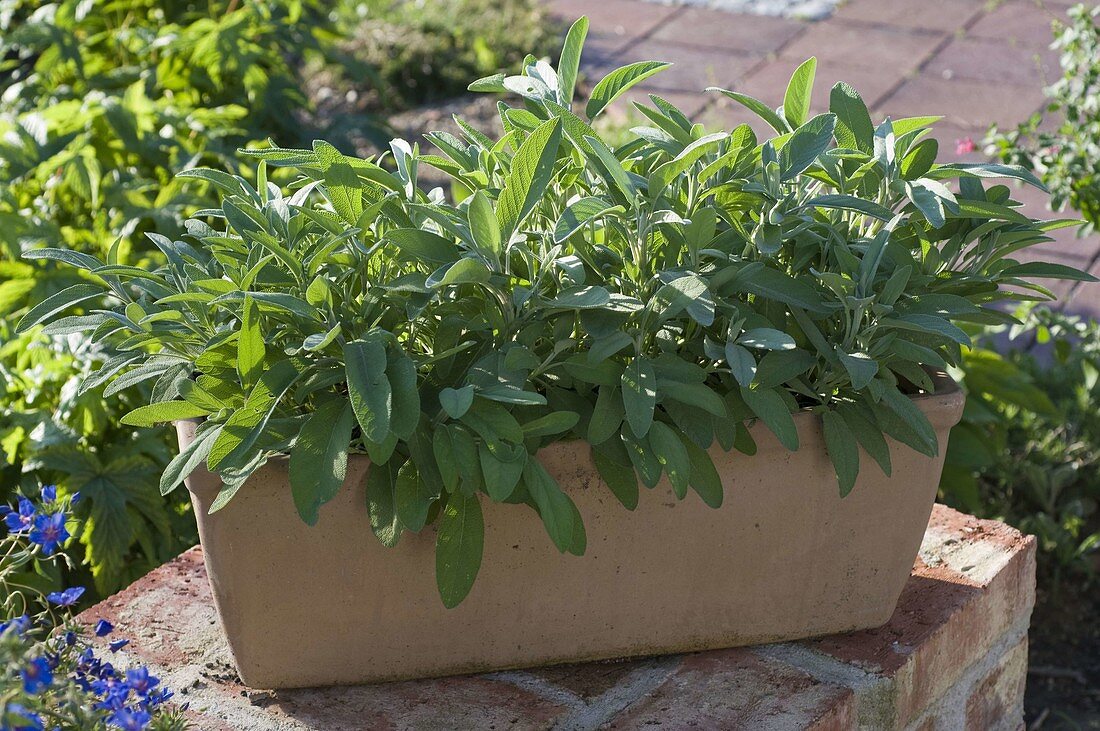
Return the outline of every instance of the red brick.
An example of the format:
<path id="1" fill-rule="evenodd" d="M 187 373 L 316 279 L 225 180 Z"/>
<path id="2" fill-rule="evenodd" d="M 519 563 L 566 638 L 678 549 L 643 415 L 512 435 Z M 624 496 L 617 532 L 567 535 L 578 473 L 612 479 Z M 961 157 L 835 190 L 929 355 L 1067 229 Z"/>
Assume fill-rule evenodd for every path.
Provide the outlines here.
<path id="1" fill-rule="evenodd" d="M 773 660 L 761 658 L 744 648 L 691 655 L 684 658 L 679 668 L 659 687 L 630 706 L 608 724 L 609 729 L 636 729 L 653 727 L 715 729 L 723 728 L 768 729 L 810 729 L 829 731 L 855 728 L 853 693 L 845 688 L 818 682 L 807 674 Z"/>
<path id="2" fill-rule="evenodd" d="M 731 87 L 750 69 L 762 59 L 761 55 L 739 52 L 728 52 L 654 40 L 644 40 L 631 46 L 618 56 L 617 61 L 623 64 L 640 60 L 651 60 L 671 62 L 673 66 L 639 83 L 639 88 L 700 93 L 709 86 Z"/>
<path id="3" fill-rule="evenodd" d="M 676 13 L 677 9 L 671 6 L 630 0 L 601 0 L 597 4 L 585 0 L 549 0 L 549 13 L 569 23 L 583 15 L 590 19 L 589 34 L 608 34 L 629 40 L 644 36 Z"/>
<path id="4" fill-rule="evenodd" d="M 914 70 L 932 53 L 945 34 L 920 29 L 855 25 L 836 19 L 812 25 L 808 30 L 782 50 L 782 55 L 787 58 L 803 59 L 815 55 L 821 63 L 837 63 L 847 67 L 869 68 L 889 77 L 900 78 Z"/>
<path id="5" fill-rule="evenodd" d="M 978 38 L 956 38 L 927 64 L 924 72 L 947 79 L 967 79 L 1041 88 L 1061 75 L 1057 53 L 1049 49 L 1009 44 L 1002 41 Z"/>
<path id="6" fill-rule="evenodd" d="M 1044 104 L 1044 98 L 1040 87 L 1025 87 L 957 79 L 950 80 L 930 74 L 922 74 L 905 82 L 899 89 L 880 104 L 881 110 L 893 117 L 925 115 L 944 115 L 946 121 L 961 127 L 984 131 L 994 122 L 1003 125 L 1012 125 L 1027 119 Z"/>
<path id="7" fill-rule="evenodd" d="M 776 52 L 805 29 L 816 27 L 802 21 L 737 13 L 694 7 L 688 7 L 660 25 L 651 37 L 655 40 L 690 44 L 695 47 L 711 47 L 727 51 L 760 52 Z"/>
<path id="8" fill-rule="evenodd" d="M 972 690 L 966 704 L 966 727 L 972 729 L 1007 728 L 1011 722 L 1021 717 L 1027 669 L 1028 644 L 1026 638 L 1006 653 L 986 677 L 980 680 Z"/>
<path id="9" fill-rule="evenodd" d="M 980 0 L 922 0 L 918 3 L 911 0 L 849 0 L 838 8 L 834 20 L 846 23 L 858 22 L 905 28 L 913 28 L 954 32 L 981 12 L 983 4 Z"/>
<path id="10" fill-rule="evenodd" d="M 828 111 L 830 91 L 837 81 L 844 81 L 856 89 L 869 107 L 873 107 L 878 100 L 890 92 L 903 81 L 902 75 L 860 66 L 849 66 L 843 62 L 823 61 L 819 59 L 811 102 L 812 111 L 819 112 Z M 804 58 L 784 57 L 778 60 L 769 62 L 752 73 L 736 90 L 756 97 L 766 102 L 769 106 L 776 107 L 782 104 L 785 91 L 791 75 Z"/>
<path id="11" fill-rule="evenodd" d="M 892 698 L 897 725 L 903 726 L 951 688 L 966 668 L 985 657 L 995 642 L 1013 627 L 1025 621 L 1034 603 L 1034 565 L 1035 539 L 997 522 L 980 520 L 939 505 L 935 506 L 922 552 L 934 565 L 919 561 L 892 617 L 882 628 L 823 638 L 805 643 L 821 652 L 893 681 Z"/>
<path id="12" fill-rule="evenodd" d="M 1051 27 L 1054 20 L 1065 19 L 1064 9 L 1056 6 L 1018 0 L 1011 2 L 1003 2 L 982 17 L 970 27 L 969 34 L 975 37 L 994 40 L 1004 44 L 1019 44 L 1032 47 L 1046 47 L 1054 40 Z"/>

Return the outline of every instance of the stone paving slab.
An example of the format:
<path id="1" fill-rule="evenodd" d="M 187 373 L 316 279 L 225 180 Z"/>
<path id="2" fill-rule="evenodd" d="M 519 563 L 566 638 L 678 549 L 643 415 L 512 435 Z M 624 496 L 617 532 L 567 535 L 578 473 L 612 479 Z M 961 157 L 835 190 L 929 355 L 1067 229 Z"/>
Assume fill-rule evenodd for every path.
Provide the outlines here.
<path id="1" fill-rule="evenodd" d="M 818 22 L 741 14 L 695 7 L 657 5 L 639 0 L 604 0 L 598 4 L 578 0 L 547 0 L 551 13 L 568 21 L 586 12 L 599 50 L 584 62 L 590 81 L 627 62 L 651 58 L 673 61 L 678 66 L 648 79 L 617 106 L 621 114 L 633 100 L 646 101 L 646 93 L 659 93 L 711 128 L 748 123 L 760 134 L 768 133 L 765 125 L 740 106 L 718 95 L 701 95 L 704 86 L 717 85 L 748 93 L 778 107 L 791 71 L 810 54 L 820 59 L 813 103 L 816 112 L 827 108 L 828 90 L 837 79 L 856 86 L 876 117 L 934 114 L 945 115 L 932 134 L 940 141 L 941 160 L 984 160 L 981 151 L 955 153 L 955 142 L 969 138 L 980 144 L 991 123 L 1009 129 L 1046 106 L 1042 88 L 1060 75 L 1056 52 L 1050 50 L 1052 20 L 1063 18 L 1072 0 L 846 0 L 830 18 Z M 1078 240 L 1072 231 L 1059 231 L 1052 242 L 1020 256 L 1024 259 L 1044 258 L 1095 271 L 1100 265 L 1100 234 Z M 1053 283 L 1052 289 L 1063 298 L 1058 307 L 1093 316 L 1100 315 L 1100 283 Z M 1030 211 L 1033 216 L 1076 217 L 1075 211 L 1052 214 L 1039 204 Z M 1021 190 L 1020 195 L 1036 201 L 1035 193 Z"/>
<path id="2" fill-rule="evenodd" d="M 188 707 L 190 718 L 201 731 L 350 731 L 358 729 L 775 729 L 979 729 L 1015 731 L 1022 718 L 1023 681 L 1026 675 L 1026 633 L 1034 600 L 1034 540 L 1000 523 L 976 519 L 936 505 L 910 579 L 890 622 L 876 629 L 805 641 L 689 654 L 364 686 L 267 691 L 248 689 L 239 683 L 212 604 L 200 548 L 196 547 L 78 617 L 89 626 L 103 617 L 117 626 L 113 637 L 132 637 L 132 643 L 112 658 L 120 667 L 136 661 L 147 665 Z M 287 633 L 309 633 L 309 627 L 286 627 Z"/>

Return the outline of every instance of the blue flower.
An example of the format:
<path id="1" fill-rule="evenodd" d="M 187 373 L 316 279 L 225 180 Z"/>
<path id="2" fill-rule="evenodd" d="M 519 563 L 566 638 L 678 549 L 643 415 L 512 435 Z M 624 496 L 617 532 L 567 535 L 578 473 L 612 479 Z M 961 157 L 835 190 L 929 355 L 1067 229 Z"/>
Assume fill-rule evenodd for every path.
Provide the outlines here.
<path id="1" fill-rule="evenodd" d="M 103 637 L 111 633 L 114 629 L 113 624 L 104 619 L 99 619 L 94 628 L 94 632 L 97 637 Z"/>
<path id="2" fill-rule="evenodd" d="M 29 628 L 31 621 L 28 615 L 24 614 L 9 621 L 0 622 L 0 634 L 2 634 L 10 628 L 17 634 L 21 635 Z"/>
<path id="3" fill-rule="evenodd" d="M 154 687 L 159 684 L 159 679 L 151 675 L 146 667 L 141 667 L 134 669 L 126 670 L 126 684 L 137 694 L 143 696 L 147 696 Z"/>
<path id="4" fill-rule="evenodd" d="M 51 503 L 56 501 L 57 495 L 56 486 L 52 485 L 48 485 L 41 488 L 41 498 L 44 503 Z"/>
<path id="5" fill-rule="evenodd" d="M 112 653 L 116 652 L 124 647 L 129 644 L 130 640 L 126 639 L 119 639 L 121 640 L 116 640 L 109 643 L 109 648 Z"/>
<path id="6" fill-rule="evenodd" d="M 77 636 L 75 632 L 71 631 L 67 631 L 64 635 L 65 644 L 69 647 L 75 646 L 77 640 Z"/>
<path id="7" fill-rule="evenodd" d="M 35 511 L 33 503 L 25 497 L 20 497 L 17 512 L 8 507 L 4 517 L 4 521 L 9 531 L 13 533 L 20 533 L 30 529 L 35 518 Z"/>
<path id="8" fill-rule="evenodd" d="M 108 723 L 126 731 L 142 731 L 147 728 L 152 719 L 150 714 L 144 711 L 123 708 L 112 714 L 108 719 Z"/>
<path id="9" fill-rule="evenodd" d="M 72 494 L 70 498 L 70 504 L 76 504 L 81 498 L 81 493 L 78 491 Z"/>
<path id="10" fill-rule="evenodd" d="M 45 556 L 51 556 L 70 536 L 65 526 L 66 516 L 62 511 L 51 515 L 39 515 L 34 520 L 34 526 L 30 534 L 30 540 L 40 545 Z"/>
<path id="11" fill-rule="evenodd" d="M 73 606 L 80 598 L 85 591 L 85 587 L 75 586 L 60 592 L 53 592 L 47 595 L 47 599 L 52 603 L 65 607 Z"/>
<path id="12" fill-rule="evenodd" d="M 23 669 L 20 672 L 25 692 L 31 694 L 35 694 L 40 690 L 51 684 L 53 680 L 52 672 L 46 659 L 41 657 L 33 660 Z"/>
<path id="13" fill-rule="evenodd" d="M 20 725 L 11 726 L 11 731 L 43 731 L 43 723 L 41 717 L 36 713 L 29 711 L 23 706 L 19 704 L 12 703 L 7 706 L 7 717 L 13 716 L 21 722 Z M 6 723 L 2 726 L 6 731 L 9 727 Z M 1 723 L 6 719 L 0 719 Z"/>

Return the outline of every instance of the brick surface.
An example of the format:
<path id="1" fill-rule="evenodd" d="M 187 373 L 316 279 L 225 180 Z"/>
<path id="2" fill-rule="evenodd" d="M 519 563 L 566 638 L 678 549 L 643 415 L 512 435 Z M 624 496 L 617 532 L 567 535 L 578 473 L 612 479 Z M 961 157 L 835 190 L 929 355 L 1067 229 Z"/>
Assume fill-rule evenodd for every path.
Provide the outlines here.
<path id="1" fill-rule="evenodd" d="M 945 33 L 915 28 L 904 28 L 892 26 L 874 26 L 854 25 L 837 19 L 814 24 L 782 50 L 783 57 L 802 59 L 815 55 L 821 63 L 834 62 L 850 67 L 869 68 L 888 76 L 903 76 L 916 69 L 933 51 Z"/>
<path id="2" fill-rule="evenodd" d="M 1066 18 L 1064 7 L 1048 2 L 1014 0 L 1009 2 L 1002 2 L 980 18 L 970 27 L 969 32 L 974 37 L 994 40 L 1002 43 L 1038 47 L 1048 46 L 1053 38 L 1051 27 L 1054 20 Z"/>
<path id="3" fill-rule="evenodd" d="M 969 666 L 983 658 L 998 639 L 1017 627 L 1026 627 L 1034 601 L 1034 539 L 997 522 L 980 520 L 939 506 L 932 517 L 918 561 L 891 620 L 881 628 L 814 640 L 806 644 L 814 650 L 893 682 L 888 685 L 892 710 L 887 715 L 900 727 L 917 718 L 920 712 L 946 693 Z"/>
<path id="4" fill-rule="evenodd" d="M 1001 41 L 971 37 L 953 39 L 949 45 L 933 58 L 925 68 L 926 72 L 947 79 L 966 79 L 1038 88 L 1050 83 L 1060 75 L 1057 52 L 1043 46 L 1038 48 L 1008 44 Z"/>
<path id="5" fill-rule="evenodd" d="M 947 122 L 983 133 L 994 121 L 1003 125 L 1013 125 L 1030 117 L 1044 102 L 1042 91 L 1038 86 L 1017 86 L 1006 84 L 996 84 L 964 79 L 945 79 L 940 76 L 924 73 L 907 81 L 893 94 L 880 104 L 881 110 L 893 117 L 934 114 L 945 115 Z"/>
<path id="6" fill-rule="evenodd" d="M 968 713 L 978 728 L 1008 728 L 1018 720 L 1026 654 L 1022 634 L 1033 598 L 1034 542 L 1001 524 L 973 519 L 937 505 L 911 579 L 890 622 L 880 629 L 796 643 L 617 662 L 587 664 L 368 686 L 255 692 L 244 688 L 237 679 L 216 619 L 199 548 L 193 549 L 80 616 L 87 625 L 106 617 L 117 626 L 115 636 L 132 637 L 132 644 L 111 659 L 122 666 L 134 659 L 147 664 L 188 706 L 195 727 L 215 731 L 338 731 L 368 728 L 407 729 L 596 729 L 683 728 L 810 729 L 901 728 L 909 723 L 935 728 L 959 728 Z"/>
<path id="7" fill-rule="evenodd" d="M 901 74 L 886 70 L 879 71 L 863 66 L 851 66 L 844 62 L 819 59 L 811 101 L 812 111 L 819 112 L 828 111 L 830 90 L 836 82 L 843 81 L 854 87 L 870 108 L 905 80 Z M 805 58 L 782 58 L 769 62 L 755 71 L 735 90 L 752 95 L 766 102 L 769 106 L 776 107 L 782 103 L 785 90 L 792 73 Z"/>
<path id="8" fill-rule="evenodd" d="M 547 4 L 551 14 L 569 23 L 584 14 L 590 21 L 589 35 L 602 34 L 620 38 L 627 42 L 646 35 L 665 22 L 677 12 L 677 8 L 667 5 L 629 0 L 601 0 L 597 4 L 585 0 L 548 0 Z"/>
<path id="9" fill-rule="evenodd" d="M 909 0 L 849 0 L 838 8 L 833 19 L 845 22 L 856 22 L 906 28 L 947 31 L 954 31 L 980 15 L 983 8 L 982 0 L 923 0 L 916 2 Z"/>
<path id="10" fill-rule="evenodd" d="M 776 661 L 758 657 L 748 650 L 735 649 L 690 655 L 682 660 L 678 669 L 660 686 L 634 703 L 607 725 L 609 729 L 678 728 L 696 728 L 705 729 L 738 728 L 782 731 L 788 729 L 850 729 L 854 721 L 853 693 L 849 689 L 816 681 L 807 674 Z"/>
<path id="11" fill-rule="evenodd" d="M 728 88 L 742 78 L 743 74 L 763 58 L 760 54 L 704 48 L 657 40 L 643 40 L 631 46 L 617 57 L 616 61 L 620 64 L 641 60 L 653 60 L 671 62 L 673 66 L 639 83 L 638 88 L 690 92 L 701 94 L 707 86 L 717 86 Z"/>
<path id="12" fill-rule="evenodd" d="M 1023 697 L 1027 666 L 1027 640 L 1024 639 L 1005 654 L 987 676 L 979 681 L 972 690 L 966 705 L 966 726 L 972 729 L 991 729 L 1014 726 L 1023 712 L 1020 702 Z"/>
<path id="13" fill-rule="evenodd" d="M 759 52 L 775 52 L 801 33 L 816 26 L 805 22 L 781 18 L 739 14 L 689 6 L 660 25 L 651 35 L 653 39 L 668 42 L 687 44 L 696 47 L 708 47 L 728 51 Z"/>

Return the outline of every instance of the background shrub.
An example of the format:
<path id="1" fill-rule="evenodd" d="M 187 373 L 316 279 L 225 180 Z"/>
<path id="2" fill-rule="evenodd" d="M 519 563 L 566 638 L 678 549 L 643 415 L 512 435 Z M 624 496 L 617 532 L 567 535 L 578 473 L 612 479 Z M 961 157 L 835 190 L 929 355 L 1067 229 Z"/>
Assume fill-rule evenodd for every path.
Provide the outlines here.
<path id="1" fill-rule="evenodd" d="M 987 139 L 990 151 L 1006 162 L 1022 165 L 1040 175 L 1051 191 L 1053 208 L 1058 211 L 1067 204 L 1080 212 L 1090 225 L 1081 230 L 1086 234 L 1100 225 L 1100 92 L 1100 29 L 1097 25 L 1100 6 L 1077 5 L 1068 11 L 1071 20 L 1068 25 L 1055 23 L 1056 35 L 1053 47 L 1059 51 L 1063 77 L 1045 90 L 1051 101 L 1044 114 L 1038 114 L 1016 128 L 1002 133 L 995 126 Z M 1061 121 L 1052 127 L 1047 121 L 1051 119 Z"/>
<path id="2" fill-rule="evenodd" d="M 1096 574 L 1094 555 L 1100 545 L 1100 411 L 1100 324 L 1040 307 L 1022 314 L 1024 323 L 1010 332 L 1015 342 L 1036 343 L 1036 352 L 1007 348 L 1003 356 L 992 348 L 999 341 L 1003 347 L 1005 328 L 990 328 L 976 347 L 965 354 L 959 374 L 968 398 L 962 422 L 952 431 L 940 490 L 945 501 L 967 512 L 1002 519 L 1038 537 L 1041 562 L 1055 581 L 1067 574 L 1078 578 Z"/>

